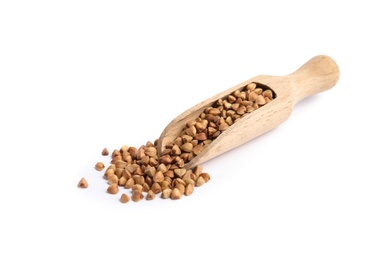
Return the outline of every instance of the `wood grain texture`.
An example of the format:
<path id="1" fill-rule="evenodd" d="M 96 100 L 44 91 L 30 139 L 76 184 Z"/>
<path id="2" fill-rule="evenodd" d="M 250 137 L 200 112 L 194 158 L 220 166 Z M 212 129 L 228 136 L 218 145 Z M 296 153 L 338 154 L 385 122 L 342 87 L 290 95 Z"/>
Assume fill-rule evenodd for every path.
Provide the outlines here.
<path id="1" fill-rule="evenodd" d="M 269 103 L 255 110 L 232 125 L 220 135 L 197 156 L 184 166 L 187 168 L 191 168 L 203 163 L 252 139 L 274 128 L 287 120 L 290 115 L 295 104 L 307 97 L 327 90 L 331 88 L 337 83 L 339 76 L 339 69 L 335 61 L 326 55 L 320 55 L 314 57 L 307 62 L 294 72 L 285 76 L 280 76 L 260 75 L 250 79 L 224 91 L 190 108 L 171 121 L 166 127 L 159 138 L 158 151 L 160 154 L 167 143 L 174 140 L 178 136 L 185 125 L 189 120 L 197 118 L 203 111 L 206 107 L 211 106 L 217 99 L 225 97 L 238 89 L 241 90 L 249 83 L 254 82 L 265 85 L 272 89 L 277 97 Z"/>

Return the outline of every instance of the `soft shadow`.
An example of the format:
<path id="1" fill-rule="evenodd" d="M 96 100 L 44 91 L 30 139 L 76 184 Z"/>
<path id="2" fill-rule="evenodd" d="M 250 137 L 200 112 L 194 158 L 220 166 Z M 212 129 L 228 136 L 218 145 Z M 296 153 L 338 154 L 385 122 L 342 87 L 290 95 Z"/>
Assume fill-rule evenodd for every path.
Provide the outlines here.
<path id="1" fill-rule="evenodd" d="M 315 95 L 313 95 L 308 97 L 307 97 L 304 99 L 300 101 L 294 106 L 293 110 L 299 110 L 303 108 L 304 106 L 305 110 L 307 106 L 308 107 L 313 103 L 317 102 L 319 101 L 315 101 L 321 98 Z"/>

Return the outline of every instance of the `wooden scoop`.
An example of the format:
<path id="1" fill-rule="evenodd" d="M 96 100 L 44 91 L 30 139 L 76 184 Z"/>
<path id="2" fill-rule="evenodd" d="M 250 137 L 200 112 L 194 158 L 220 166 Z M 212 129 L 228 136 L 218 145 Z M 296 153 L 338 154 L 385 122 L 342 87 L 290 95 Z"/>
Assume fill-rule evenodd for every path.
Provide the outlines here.
<path id="1" fill-rule="evenodd" d="M 290 115 L 295 104 L 306 97 L 330 89 L 337 83 L 339 76 L 339 69 L 335 61 L 329 57 L 324 55 L 319 55 L 311 59 L 293 73 L 285 76 L 275 76 L 263 75 L 257 76 L 218 94 L 192 107 L 174 119 L 166 126 L 159 139 L 157 150 L 160 156 L 165 146 L 168 142 L 173 142 L 178 137 L 188 121 L 195 119 L 202 113 L 205 108 L 212 105 L 216 101 L 221 98 L 223 99 L 236 90 L 240 90 L 244 89 L 246 85 L 252 82 L 265 85 L 273 91 L 276 97 L 269 103 L 253 111 L 229 127 L 214 140 L 199 154 L 184 166 L 187 169 L 192 168 L 209 160 L 246 142 L 274 128 L 286 120 Z"/>

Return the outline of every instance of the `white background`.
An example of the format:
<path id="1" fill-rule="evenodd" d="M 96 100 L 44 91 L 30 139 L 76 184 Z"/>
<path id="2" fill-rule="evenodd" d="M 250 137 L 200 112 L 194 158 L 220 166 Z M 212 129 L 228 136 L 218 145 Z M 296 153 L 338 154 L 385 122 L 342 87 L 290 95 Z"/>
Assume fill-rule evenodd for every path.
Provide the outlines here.
<path id="1" fill-rule="evenodd" d="M 181 1 L 87 1 L 0 1 L 0 156 L 1 160 L 0 217 L 0 259 L 212 259 L 390 259 L 390 242 L 389 89 L 389 14 L 384 1 L 196 1 L 192 3 Z M 195 190 L 193 195 L 178 201 L 161 200 L 119 203 L 120 194 L 110 195 L 105 192 L 107 186 L 101 172 L 94 171 L 96 161 L 109 162 L 99 154 L 105 146 L 111 151 L 125 144 L 138 147 L 157 138 L 168 123 L 183 111 L 209 97 L 257 75 L 287 75 L 318 54 L 327 54 L 339 64 L 341 77 L 333 89 L 309 98 L 297 104 L 290 118 L 274 130 L 204 164 L 204 170 L 211 175 L 211 182 Z M 90 187 L 84 190 L 76 187 L 81 176 L 88 180 Z"/>

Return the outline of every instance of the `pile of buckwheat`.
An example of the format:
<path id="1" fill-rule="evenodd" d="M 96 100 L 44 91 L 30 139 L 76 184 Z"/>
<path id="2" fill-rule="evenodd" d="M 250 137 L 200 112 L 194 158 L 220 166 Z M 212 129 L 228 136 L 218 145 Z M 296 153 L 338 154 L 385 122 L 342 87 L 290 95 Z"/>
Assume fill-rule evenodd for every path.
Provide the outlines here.
<path id="1" fill-rule="evenodd" d="M 161 198 L 175 200 L 180 199 L 183 195 L 188 196 L 192 194 L 195 187 L 199 187 L 211 180 L 209 174 L 204 172 L 201 164 L 191 169 L 187 169 L 183 166 L 199 154 L 215 139 L 230 126 L 246 115 L 275 99 L 274 92 L 265 86 L 257 83 L 250 83 L 241 91 L 237 90 L 223 99 L 218 99 L 213 105 L 208 107 L 194 120 L 189 121 L 175 140 L 166 144 L 160 156 L 157 152 L 158 139 L 152 143 L 150 141 L 138 148 L 124 145 L 118 150 L 114 150 L 111 154 L 112 159 L 104 174 L 104 178 L 108 181 L 107 193 L 112 194 L 119 193 L 120 186 L 131 191 L 122 193 L 120 200 L 124 204 L 131 200 L 137 202 L 146 197 L 146 200 L 153 200 L 159 193 Z M 88 188 L 88 183 L 83 177 L 77 185 L 81 188 Z M 101 161 L 95 164 L 95 170 L 102 171 L 105 167 Z M 109 152 L 105 147 L 101 155 L 108 156 Z"/>

